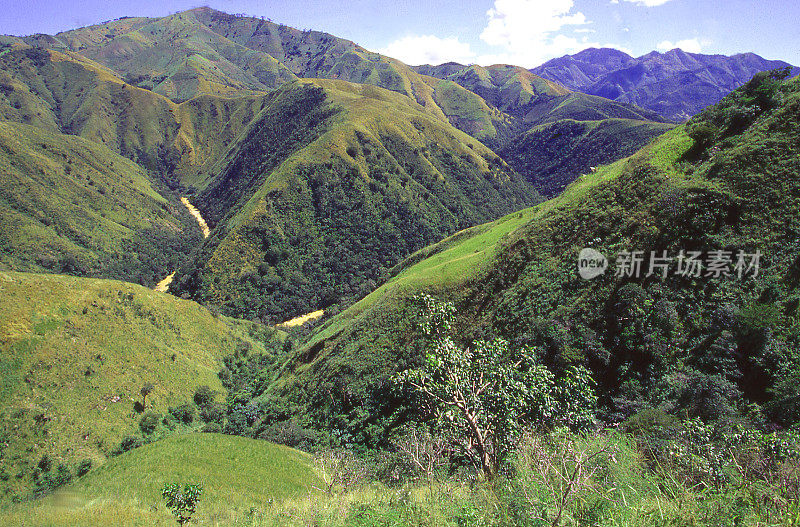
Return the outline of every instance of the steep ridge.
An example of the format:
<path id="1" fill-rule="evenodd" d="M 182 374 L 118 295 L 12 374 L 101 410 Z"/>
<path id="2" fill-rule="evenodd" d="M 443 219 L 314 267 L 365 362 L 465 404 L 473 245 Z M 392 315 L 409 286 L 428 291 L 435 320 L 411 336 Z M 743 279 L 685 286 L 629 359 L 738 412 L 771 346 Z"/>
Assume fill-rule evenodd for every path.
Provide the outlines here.
<path id="1" fill-rule="evenodd" d="M 313 419 L 366 442 L 379 442 L 399 412 L 413 411 L 387 381 L 394 372 L 414 363 L 419 344 L 412 296 L 424 292 L 455 301 L 460 321 L 454 333 L 466 342 L 489 335 L 501 335 L 516 346 L 536 346 L 542 360 L 557 371 L 572 363 L 589 366 L 598 380 L 606 420 L 622 419 L 643 406 L 658 406 L 675 414 L 707 417 L 734 416 L 750 402 L 764 403 L 767 393 L 777 397 L 763 408 L 773 420 L 784 420 L 783 405 L 791 405 L 792 390 L 783 385 L 786 372 L 797 366 L 791 351 L 800 345 L 797 333 L 799 270 L 798 249 L 798 150 L 800 146 L 800 84 L 795 80 L 781 83 L 763 74 L 689 123 L 662 136 L 636 154 L 577 180 L 559 197 L 492 223 L 469 229 L 417 253 L 391 273 L 393 277 L 366 298 L 321 325 L 271 390 L 292 398 L 305 386 L 323 387 L 304 396 Z M 664 278 L 658 273 L 646 277 L 650 251 L 676 258 L 680 251 L 700 251 L 704 267 L 714 251 L 729 251 L 728 274 L 715 273 L 705 266 L 699 276 L 678 274 L 675 259 Z M 610 258 L 608 271 L 593 280 L 584 280 L 577 274 L 578 251 L 589 246 Z M 645 260 L 640 275 L 616 274 L 624 251 L 641 250 Z M 362 404 L 374 410 L 366 421 L 356 411 Z M 746 255 L 743 268 L 734 269 L 740 250 Z M 756 253 L 761 255 L 758 273 L 750 266 Z"/>
<path id="2" fill-rule="evenodd" d="M 326 80 L 289 84 L 269 95 L 269 105 L 211 169 L 208 187 L 191 199 L 214 229 L 198 255 L 197 266 L 180 271 L 172 288 L 246 318 L 258 317 L 275 323 L 365 294 L 380 277 L 381 270 L 392 266 L 407 254 L 458 229 L 496 217 L 536 201 L 539 197 L 499 157 L 474 139 L 437 118 L 408 97 L 376 87 Z"/>
<path id="3" fill-rule="evenodd" d="M 646 120 L 664 123 L 665 119 L 656 113 L 628 104 L 615 102 L 594 96 L 572 91 L 557 83 L 540 77 L 521 67 L 506 65 L 496 65 L 485 67 L 475 65 L 465 66 L 455 63 L 448 63 L 438 66 L 429 65 L 414 67 L 416 71 L 439 78 L 451 80 L 483 97 L 487 102 L 520 121 L 520 126 L 524 127 L 565 118 L 580 120 L 595 120 L 605 118 L 616 118 Z"/>
<path id="4" fill-rule="evenodd" d="M 181 102 L 199 95 L 238 95 L 271 90 L 298 77 L 339 79 L 378 86 L 407 95 L 444 119 L 482 140 L 492 140 L 505 132 L 505 119 L 501 112 L 489 107 L 480 97 L 452 82 L 422 76 L 398 60 L 368 51 L 354 43 L 322 32 L 298 30 L 263 19 L 230 15 L 205 6 L 159 19 L 137 19 L 125 18 L 49 36 L 39 35 L 22 39 L 3 37 L 6 41 L 24 42 L 41 48 L 77 52 L 102 64 L 130 83 L 165 95 L 175 102 Z"/>
<path id="5" fill-rule="evenodd" d="M 202 96 L 178 105 L 155 92 L 128 85 L 108 69 L 73 52 L 46 51 L 36 48 L 18 47 L 0 56 L 0 117 L 5 120 L 29 124 L 52 131 L 75 135 L 103 144 L 112 150 L 142 165 L 172 187 L 203 184 L 193 178 L 200 166 L 225 147 L 263 106 L 263 96 L 229 98 Z"/>
<path id="6" fill-rule="evenodd" d="M 197 229 L 188 213 L 175 201 L 166 199 L 155 190 L 147 174 L 140 166 L 114 153 L 101 144 L 27 125 L 0 121 L 0 267 L 14 270 L 64 273 L 121 279 L 151 286 L 164 275 L 187 261 L 194 245 L 200 242 Z"/>
<path id="7" fill-rule="evenodd" d="M 417 66 L 416 71 L 453 81 L 476 93 L 509 116 L 509 133 L 488 144 L 544 195 L 553 196 L 580 175 L 589 171 L 591 167 L 630 155 L 658 135 L 673 127 L 663 117 L 649 110 L 591 95 L 571 91 L 556 83 L 542 78 L 522 68 L 502 65 L 483 67 L 475 65 L 465 66 L 455 63 L 449 63 L 438 66 Z"/>

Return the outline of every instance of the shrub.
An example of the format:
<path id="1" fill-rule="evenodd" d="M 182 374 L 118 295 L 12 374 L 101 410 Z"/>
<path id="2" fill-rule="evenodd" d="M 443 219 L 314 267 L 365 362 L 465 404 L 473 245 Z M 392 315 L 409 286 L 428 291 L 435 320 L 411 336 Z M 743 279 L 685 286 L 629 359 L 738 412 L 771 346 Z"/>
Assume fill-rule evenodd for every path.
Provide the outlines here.
<path id="1" fill-rule="evenodd" d="M 169 407 L 169 413 L 174 416 L 176 420 L 184 424 L 190 424 L 194 421 L 195 413 L 195 406 L 191 403 L 186 403 L 176 407 Z"/>
<path id="2" fill-rule="evenodd" d="M 193 399 L 195 404 L 200 408 L 204 408 L 213 402 L 215 397 L 215 393 L 210 387 L 206 385 L 202 385 L 197 388 L 194 394 Z"/>
<path id="3" fill-rule="evenodd" d="M 148 412 L 143 415 L 139 422 L 139 426 L 143 434 L 150 434 L 155 431 L 161 419 L 161 415 L 154 412 Z"/>
<path id="4" fill-rule="evenodd" d="M 166 506 L 175 517 L 178 524 L 182 526 L 189 522 L 195 511 L 203 490 L 201 485 L 185 485 L 182 489 L 180 484 L 175 483 L 165 485 L 162 490 L 162 497 L 164 498 Z"/>
<path id="5" fill-rule="evenodd" d="M 114 452 L 114 454 L 118 455 L 138 447 L 142 445 L 143 443 L 141 438 L 134 436 L 127 436 L 122 439 L 118 447 Z"/>
<path id="6" fill-rule="evenodd" d="M 217 423 L 221 425 L 224 421 L 226 414 L 226 407 L 224 404 L 216 403 L 212 403 L 200 409 L 199 416 L 204 422 L 211 423 Z"/>
<path id="7" fill-rule="evenodd" d="M 76 474 L 78 477 L 82 477 L 90 471 L 92 467 L 92 460 L 87 458 L 82 460 L 78 465 L 76 470 Z"/>

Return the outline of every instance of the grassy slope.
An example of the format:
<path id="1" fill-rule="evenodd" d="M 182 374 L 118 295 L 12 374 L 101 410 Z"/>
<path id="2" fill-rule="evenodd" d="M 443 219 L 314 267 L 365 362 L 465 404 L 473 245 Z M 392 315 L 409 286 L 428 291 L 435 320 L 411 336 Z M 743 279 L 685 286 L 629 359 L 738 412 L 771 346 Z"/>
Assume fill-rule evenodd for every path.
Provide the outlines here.
<path id="1" fill-rule="evenodd" d="M 797 158 L 790 153 L 797 143 L 796 115 L 800 104 L 796 83 L 789 85 L 781 107 L 761 117 L 747 132 L 727 140 L 711 159 L 689 164 L 680 161 L 693 144 L 683 126 L 665 134 L 636 154 L 578 179 L 560 196 L 521 213 L 525 220 L 516 229 L 507 221 L 474 228 L 437 247 L 424 250 L 433 256 L 408 266 L 365 299 L 323 324 L 284 372 L 274 389 L 291 393 L 300 386 L 348 386 L 348 393 L 358 393 L 359 401 L 331 402 L 332 412 L 345 412 L 359 404 L 376 404 L 368 395 L 385 381 L 387 375 L 408 363 L 414 329 L 407 297 L 422 290 L 455 300 L 462 314 L 461 336 L 466 340 L 493 331 L 512 340 L 541 345 L 556 362 L 587 361 L 596 369 L 605 394 L 615 393 L 623 371 L 636 371 L 643 383 L 654 382 L 649 376 L 654 361 L 664 360 L 646 339 L 664 339 L 674 358 L 660 367 L 696 364 L 695 355 L 706 349 L 725 349 L 725 332 L 713 329 L 714 313 L 723 310 L 745 313 L 758 307 L 763 298 L 775 298 L 775 312 L 786 313 L 767 323 L 778 350 L 797 345 L 797 329 L 792 329 L 797 285 Z M 670 279 L 663 285 L 654 279 L 628 284 L 611 274 L 587 283 L 576 276 L 575 261 L 579 249 L 591 245 L 608 255 L 627 249 L 663 250 L 675 255 L 682 248 L 708 250 L 721 247 L 770 255 L 757 281 L 740 281 L 734 277 L 718 281 Z M 630 344 L 618 335 L 637 335 L 641 329 L 623 327 L 637 317 L 616 312 L 629 301 L 617 298 L 618 291 L 632 291 L 675 316 L 666 335 L 647 336 L 642 344 Z M 768 378 L 745 378 L 743 390 L 748 397 L 762 398 Z M 748 356 L 766 352 L 742 339 L 739 351 L 720 352 Z M 598 362 L 606 352 L 611 362 Z"/>
<path id="2" fill-rule="evenodd" d="M 182 184 L 195 186 L 202 184 L 195 176 L 201 166 L 223 150 L 262 108 L 263 96 L 245 96 L 232 99 L 223 97 L 203 96 L 178 104 L 153 92 L 126 84 L 109 69 L 68 50 L 50 51 L 22 47 L 0 56 L 0 117 L 5 120 L 29 124 L 55 132 L 75 135 L 103 144 L 115 152 L 138 163 L 175 186 Z"/>
<path id="3" fill-rule="evenodd" d="M 455 83 L 423 76 L 399 61 L 364 49 L 352 42 L 319 32 L 298 30 L 255 18 L 233 16 L 207 8 L 198 8 L 159 19 L 123 19 L 69 31 L 51 37 L 29 38 L 31 44 L 60 51 L 77 52 L 99 62 L 132 83 L 164 95 L 178 103 L 203 94 L 230 96 L 269 90 L 298 77 L 339 79 L 378 86 L 409 96 L 433 113 L 482 140 L 495 140 L 507 127 L 506 118 L 498 111 L 489 107 L 480 97 Z"/>
<path id="4" fill-rule="evenodd" d="M 217 229 L 208 240 L 200 257 L 204 269 L 177 281 L 177 286 L 190 289 L 204 301 L 218 304 L 241 316 L 276 317 L 275 322 L 326 306 L 325 294 L 346 297 L 358 293 L 365 282 L 377 278 L 380 267 L 391 267 L 409 253 L 464 226 L 492 219 L 536 200 L 524 183 L 496 155 L 466 134 L 455 129 L 407 97 L 380 88 L 337 81 L 321 80 L 290 85 L 269 96 L 269 106 L 212 169 L 213 179 L 194 202 Z"/>
<path id="5" fill-rule="evenodd" d="M 576 204 L 587 199 L 595 187 L 606 184 L 618 177 L 629 163 L 630 159 L 623 159 L 580 178 L 569 186 L 562 194 L 537 206 L 514 213 L 493 222 L 465 229 L 442 241 L 419 250 L 392 270 L 392 278 L 364 298 L 320 327 L 308 343 L 306 347 L 315 347 L 331 338 L 334 342 L 358 323 L 368 323 L 373 305 L 379 305 L 379 309 L 389 309 L 392 305 L 424 292 L 443 294 L 460 294 L 467 284 L 485 278 L 487 272 L 491 270 L 502 243 L 508 240 L 518 229 L 553 214 L 568 214 Z M 667 164 L 674 160 L 686 146 L 685 136 L 676 131 L 657 140 L 636 156 L 651 156 Z"/>
<path id="6" fill-rule="evenodd" d="M 156 386 L 147 400 L 147 408 L 159 412 L 188 400 L 197 386 L 205 384 L 218 391 L 222 389 L 217 374 L 221 357 L 233 352 L 242 340 L 249 342 L 255 351 L 264 347 L 248 336 L 251 324 L 215 317 L 198 304 L 122 282 L 22 273 L 1 273 L 0 278 L 0 329 L 0 364 L 2 368 L 2 384 L 0 388 L 0 424 L 3 446 L 1 468 L 11 478 L 2 483 L 4 493 L 22 493 L 31 486 L 31 470 L 42 455 L 49 454 L 57 462 L 66 461 L 71 468 L 84 457 L 101 462 L 123 437 L 138 431 L 138 417 L 133 408 L 135 400 L 140 400 L 139 390 L 147 382 Z"/>
<path id="7" fill-rule="evenodd" d="M 192 243 L 199 240 L 196 228 L 180 205 L 167 200 L 154 190 L 147 175 L 141 167 L 96 143 L 22 124 L 1 122 L 0 130 L 0 266 L 23 271 L 49 271 L 122 278 L 150 285 L 175 268 L 188 254 Z"/>
<path id="8" fill-rule="evenodd" d="M 631 155 L 658 135 L 672 129 L 674 125 L 650 121 L 610 118 L 598 121 L 579 121 L 568 119 L 537 125 L 521 135 L 510 140 L 498 153 L 519 173 L 532 183 L 545 195 L 554 196 L 580 175 L 589 172 L 591 168 Z"/>
<path id="9" fill-rule="evenodd" d="M 262 441 L 233 436 L 194 433 L 169 437 L 120 455 L 53 495 L 31 502 L 0 508 L 0 523 L 18 525 L 84 526 L 105 525 L 131 525 L 170 526 L 176 523 L 165 507 L 160 492 L 164 484 L 173 482 L 203 484 L 204 491 L 194 518 L 202 524 L 233 524 L 247 519 L 251 508 L 264 509 L 272 502 L 306 495 L 321 484 L 311 466 L 310 456 L 290 448 Z"/>

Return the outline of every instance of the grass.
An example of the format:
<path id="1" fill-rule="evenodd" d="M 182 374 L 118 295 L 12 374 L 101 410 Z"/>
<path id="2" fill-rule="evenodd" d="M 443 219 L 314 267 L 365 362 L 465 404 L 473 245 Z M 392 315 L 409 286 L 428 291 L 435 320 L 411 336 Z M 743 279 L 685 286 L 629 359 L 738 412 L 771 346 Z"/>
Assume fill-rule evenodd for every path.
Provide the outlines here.
<path id="1" fill-rule="evenodd" d="M 224 392 L 216 373 L 220 370 L 219 359 L 245 344 L 257 352 L 264 345 L 249 336 L 252 323 L 216 317 L 196 303 L 123 282 L 10 272 L 0 274 L 0 368 L 3 374 L 0 386 L 0 435 L 4 443 L 0 471 L 13 477 L 0 484 L 4 496 L 15 495 L 24 496 L 31 488 L 31 469 L 45 453 L 57 462 L 65 462 L 71 469 L 84 458 L 101 464 L 124 436 L 138 433 L 139 414 L 134 410 L 134 402 L 142 400 L 138 390 L 147 382 L 156 386 L 146 401 L 147 410 L 163 414 L 169 406 L 188 402 L 197 386 L 208 385 L 219 393 Z"/>
<path id="2" fill-rule="evenodd" d="M 0 124 L 0 170 L 4 174 L 0 181 L 0 268 L 28 271 L 61 271 L 113 277 L 122 276 L 131 281 L 151 282 L 177 264 L 185 245 L 196 237 L 187 214 L 155 190 L 147 174 L 141 167 L 101 145 L 73 136 L 64 135 L 23 124 L 4 122 Z M 149 246 L 144 233 L 156 233 L 162 240 L 157 247 Z"/>
<path id="3" fill-rule="evenodd" d="M 420 250 L 409 257 L 394 270 L 396 274 L 385 283 L 349 308 L 320 326 L 306 346 L 311 347 L 338 336 L 348 327 L 372 313 L 372 308 L 377 304 L 383 309 L 398 301 L 424 291 L 443 292 L 457 289 L 473 280 L 478 279 L 492 264 L 503 239 L 510 236 L 519 228 L 552 214 L 561 214 L 583 202 L 594 189 L 619 177 L 630 163 L 641 157 L 651 158 L 661 165 L 667 166 L 681 155 L 690 140 L 682 128 L 664 134 L 635 156 L 623 159 L 598 169 L 577 179 L 559 196 L 533 207 L 506 216 L 498 220 L 464 230 L 442 241 Z"/>
<path id="4" fill-rule="evenodd" d="M 276 323 L 329 305 L 328 296 L 351 297 L 368 281 L 377 279 L 380 267 L 392 267 L 408 254 L 463 227 L 490 220 L 537 201 L 537 195 L 490 150 L 465 133 L 451 126 L 409 97 L 385 89 L 335 80 L 317 79 L 288 85 L 270 95 L 267 107 L 209 172 L 214 175 L 207 187 L 192 200 L 215 230 L 195 263 L 177 274 L 175 282 L 201 301 L 220 306 L 223 312 L 244 318 L 256 317 Z"/>
<path id="5" fill-rule="evenodd" d="M 285 500 L 319 494 L 313 487 L 322 486 L 314 470 L 310 456 L 296 450 L 264 441 L 219 434 L 196 433 L 172 436 L 124 453 L 51 495 L 34 501 L 0 507 L 0 523 L 5 525 L 54 526 L 135 525 L 161 526 L 176 525 L 165 506 L 160 491 L 166 483 L 202 484 L 203 492 L 194 518 L 202 525 L 221 525 L 242 524 L 255 514 Z"/>

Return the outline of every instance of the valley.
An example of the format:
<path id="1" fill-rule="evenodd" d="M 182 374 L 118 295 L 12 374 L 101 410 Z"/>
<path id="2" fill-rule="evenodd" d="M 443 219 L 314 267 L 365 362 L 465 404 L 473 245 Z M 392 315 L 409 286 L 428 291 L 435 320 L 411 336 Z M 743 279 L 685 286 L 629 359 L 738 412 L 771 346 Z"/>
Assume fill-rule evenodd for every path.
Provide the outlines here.
<path id="1" fill-rule="evenodd" d="M 800 489 L 800 69 L 751 53 L 709 55 L 664 47 L 637 57 L 612 48 L 586 47 L 535 66 L 462 61 L 412 65 L 339 36 L 204 6 L 160 16 L 122 18 L 48 34 L 0 35 L 0 524 L 4 525 L 435 526 L 779 526 L 796 524 Z M 593 31 L 567 8 L 558 22 Z M 660 8 L 630 1 L 611 10 Z M 503 3 L 486 13 L 495 22 Z"/>

